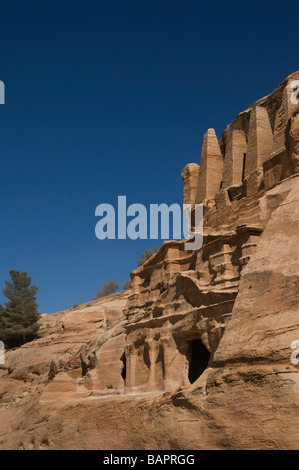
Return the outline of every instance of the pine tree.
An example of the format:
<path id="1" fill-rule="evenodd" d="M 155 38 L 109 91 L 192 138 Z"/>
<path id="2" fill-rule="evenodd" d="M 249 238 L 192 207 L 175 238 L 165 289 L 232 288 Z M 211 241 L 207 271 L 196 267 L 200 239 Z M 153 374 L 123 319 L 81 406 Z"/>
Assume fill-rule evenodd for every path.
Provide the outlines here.
<path id="1" fill-rule="evenodd" d="M 4 295 L 9 299 L 5 304 L 6 309 L 0 308 L 0 339 L 10 346 L 16 346 L 24 343 L 29 340 L 33 339 L 39 328 L 38 321 L 39 319 L 38 306 L 36 302 L 36 295 L 38 288 L 35 286 L 30 286 L 31 282 L 31 278 L 27 276 L 27 272 L 20 272 L 16 270 L 10 270 L 9 272 L 12 282 L 5 281 L 6 287 L 3 291 Z"/>

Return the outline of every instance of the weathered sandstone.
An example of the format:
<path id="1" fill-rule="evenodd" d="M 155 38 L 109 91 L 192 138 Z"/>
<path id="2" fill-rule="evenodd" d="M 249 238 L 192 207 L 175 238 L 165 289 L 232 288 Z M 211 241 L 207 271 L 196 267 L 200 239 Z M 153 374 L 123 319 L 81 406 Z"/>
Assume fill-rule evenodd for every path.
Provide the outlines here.
<path id="1" fill-rule="evenodd" d="M 209 129 L 205 135 L 200 165 L 191 162 L 182 172 L 184 183 L 184 202 L 188 204 L 204 203 L 204 239 L 202 249 L 195 251 L 184 251 L 184 240 L 164 242 L 159 252 L 153 255 L 131 274 L 132 289 L 70 310 L 42 317 L 39 339 L 6 353 L 7 362 L 0 370 L 0 445 L 2 449 L 299 449 L 299 366 L 291 362 L 291 343 L 299 338 L 299 105 L 292 103 L 290 82 L 299 79 L 299 72 L 294 72 L 267 97 L 261 99 L 236 117 L 218 141 L 214 130 Z"/>

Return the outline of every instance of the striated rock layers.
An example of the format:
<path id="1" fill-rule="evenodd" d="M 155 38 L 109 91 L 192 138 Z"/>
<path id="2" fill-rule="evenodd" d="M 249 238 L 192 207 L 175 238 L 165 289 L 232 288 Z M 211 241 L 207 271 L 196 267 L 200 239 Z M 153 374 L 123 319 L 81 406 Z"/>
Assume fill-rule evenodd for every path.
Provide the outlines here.
<path id="1" fill-rule="evenodd" d="M 0 448 L 5 449 L 299 449 L 299 364 L 291 360 L 291 343 L 299 339 L 299 105 L 291 99 L 299 72 L 294 72 L 270 94 L 243 112 L 227 127 L 219 142 L 212 128 L 205 135 L 200 164 L 190 163 L 183 171 L 185 203 L 204 205 L 204 244 L 199 251 L 184 251 L 184 241 L 164 242 L 160 250 L 131 274 L 132 286 L 129 291 L 49 316 L 43 314 L 40 338 L 6 354 L 6 365 L 0 369 Z"/>

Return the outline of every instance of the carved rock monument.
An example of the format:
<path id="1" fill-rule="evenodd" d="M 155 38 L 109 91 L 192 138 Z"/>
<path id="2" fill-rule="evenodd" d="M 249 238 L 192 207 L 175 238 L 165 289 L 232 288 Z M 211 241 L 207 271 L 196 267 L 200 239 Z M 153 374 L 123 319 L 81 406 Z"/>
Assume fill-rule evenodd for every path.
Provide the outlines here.
<path id="1" fill-rule="evenodd" d="M 299 449 L 299 365 L 291 361 L 291 343 L 299 338 L 299 105 L 291 99 L 299 72 L 294 72 L 271 93 L 240 114 L 225 130 L 219 142 L 214 129 L 209 129 L 204 137 L 200 163 L 190 163 L 183 170 L 184 202 L 193 205 L 202 203 L 204 207 L 204 240 L 201 250 L 184 251 L 184 241 L 165 241 L 160 250 L 131 273 L 132 289 L 71 310 L 43 316 L 40 337 L 16 350 L 8 351 L 6 365 L 0 367 L 0 447 L 6 449 Z"/>

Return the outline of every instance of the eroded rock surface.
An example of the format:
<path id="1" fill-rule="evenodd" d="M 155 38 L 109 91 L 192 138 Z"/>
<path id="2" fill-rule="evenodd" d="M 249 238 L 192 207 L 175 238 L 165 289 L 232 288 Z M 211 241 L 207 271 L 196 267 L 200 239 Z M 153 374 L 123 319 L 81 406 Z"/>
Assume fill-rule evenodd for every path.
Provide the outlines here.
<path id="1" fill-rule="evenodd" d="M 294 72 L 271 93 L 237 116 L 218 141 L 214 130 L 209 129 L 205 137 L 200 165 L 191 162 L 183 171 L 185 204 L 204 204 L 204 238 L 201 250 L 185 251 L 184 240 L 164 242 L 160 250 L 131 273 L 132 285 L 130 290 L 68 311 L 43 316 L 39 339 L 7 353 L 7 361 L 0 371 L 0 446 L 4 449 L 298 449 L 299 413 L 299 365 L 291 362 L 291 343 L 299 338 L 299 156 L 299 106 L 291 101 L 292 83 L 299 78 L 299 72 Z"/>

